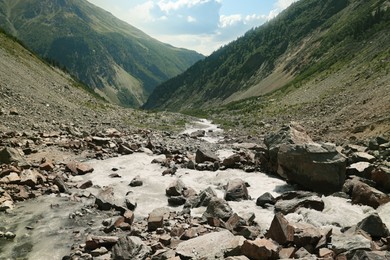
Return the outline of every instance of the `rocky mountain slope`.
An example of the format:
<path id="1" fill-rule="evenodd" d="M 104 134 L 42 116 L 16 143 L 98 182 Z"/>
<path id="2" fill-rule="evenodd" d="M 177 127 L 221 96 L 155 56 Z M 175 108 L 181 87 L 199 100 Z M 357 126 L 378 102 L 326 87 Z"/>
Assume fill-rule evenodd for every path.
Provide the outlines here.
<path id="1" fill-rule="evenodd" d="M 389 1 L 333 1 L 303 0 L 294 4 L 273 20 L 258 28 L 248 32 L 244 36 L 217 51 L 182 74 L 157 87 L 144 106 L 149 109 L 168 109 L 185 111 L 210 116 L 232 127 L 241 125 L 252 128 L 254 133 L 260 124 L 280 118 L 282 122 L 287 118 L 312 122 L 320 132 L 330 128 L 336 131 L 357 127 L 358 132 L 371 123 L 377 123 L 387 128 L 378 127 L 379 132 L 387 132 L 389 104 L 388 88 L 389 76 L 389 55 L 390 5 Z M 324 125 L 318 124 L 322 120 L 327 121 Z"/>
<path id="2" fill-rule="evenodd" d="M 113 103 L 136 107 L 142 104 L 156 85 L 182 72 L 191 65 L 204 57 L 196 52 L 177 48 L 160 42 L 152 38 L 141 31 L 118 19 L 109 13 L 91 4 L 85 0 L 73 0 L 69 1 L 57 0 L 27 0 L 20 0 L 16 1 L 6 0 L 0 2 L 0 26 L 19 39 L 27 46 L 42 57 L 67 70 L 97 93 Z"/>

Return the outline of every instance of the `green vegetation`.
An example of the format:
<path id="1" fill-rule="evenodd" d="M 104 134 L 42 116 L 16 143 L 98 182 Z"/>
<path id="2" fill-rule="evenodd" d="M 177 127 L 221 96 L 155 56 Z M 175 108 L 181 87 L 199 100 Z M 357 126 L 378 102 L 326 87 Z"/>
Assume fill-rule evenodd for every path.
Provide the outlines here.
<path id="1" fill-rule="evenodd" d="M 285 93 L 299 87 L 312 78 L 323 73 L 327 74 L 338 70 L 350 61 L 356 53 L 367 47 L 367 42 L 373 35 L 389 33 L 390 23 L 390 9 L 386 0 L 302 0 L 293 4 L 276 18 L 261 26 L 250 30 L 242 37 L 215 52 L 210 56 L 191 67 L 184 73 L 164 83 L 156 88 L 144 106 L 147 109 L 164 109 L 188 111 L 218 107 L 228 98 L 256 86 L 274 72 L 279 65 L 286 75 L 293 75 L 287 84 L 282 81 L 274 86 L 270 91 L 277 91 Z M 223 108 L 234 113 L 237 106 L 243 106 L 237 111 L 244 112 L 250 110 L 252 106 L 246 106 L 249 101 L 245 100 L 240 103 L 233 103 Z M 388 42 L 382 48 L 389 48 Z"/>
<path id="2" fill-rule="evenodd" d="M 148 94 L 160 83 L 182 72 L 204 56 L 192 51 L 176 48 L 153 39 L 137 29 L 117 19 L 107 12 L 91 4 L 85 0 L 64 1 L 40 0 L 5 0 L 0 2 L 0 24 L 8 33 L 13 35 L 40 56 L 50 61 L 57 66 L 66 70 L 92 89 L 98 88 L 104 92 L 110 86 L 118 89 L 118 96 L 116 100 L 120 100 L 124 106 L 139 106 L 145 101 L 145 97 L 133 93 L 133 89 L 137 88 L 136 92 Z M 132 78 L 135 82 L 129 82 L 121 79 L 123 72 L 127 73 L 127 78 Z M 121 73 L 116 69 L 121 67 Z"/>

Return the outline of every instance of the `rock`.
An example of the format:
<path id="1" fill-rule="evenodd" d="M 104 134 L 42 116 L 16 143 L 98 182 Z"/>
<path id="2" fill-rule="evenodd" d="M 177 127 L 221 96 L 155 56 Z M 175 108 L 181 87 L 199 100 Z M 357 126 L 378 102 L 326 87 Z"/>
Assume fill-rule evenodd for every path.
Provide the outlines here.
<path id="1" fill-rule="evenodd" d="M 286 248 L 283 248 L 280 250 L 278 255 L 280 259 L 288 259 L 293 258 L 294 254 L 296 250 L 294 247 L 290 247 Z"/>
<path id="2" fill-rule="evenodd" d="M 127 210 L 123 215 L 124 219 L 124 222 L 129 224 L 131 225 L 133 223 L 134 219 L 134 214 L 131 210 Z"/>
<path id="3" fill-rule="evenodd" d="M 347 169 L 347 175 L 351 176 L 353 175 L 365 178 L 371 178 L 371 173 L 373 169 L 373 166 L 368 162 L 358 162 L 350 165 Z"/>
<path id="4" fill-rule="evenodd" d="M 240 163 L 241 159 L 241 156 L 238 154 L 234 154 L 228 157 L 223 160 L 222 165 L 226 167 L 227 168 L 236 168 L 237 164 Z"/>
<path id="5" fill-rule="evenodd" d="M 277 202 L 275 204 L 275 211 L 283 213 L 284 215 L 295 212 L 298 208 L 307 208 L 314 209 L 320 211 L 324 210 L 324 203 L 322 199 L 318 197 L 315 193 L 298 191 L 290 191 L 292 192 L 287 192 L 283 194 L 277 198 Z"/>
<path id="6" fill-rule="evenodd" d="M 219 158 L 214 154 L 210 152 L 208 152 L 198 149 L 196 153 L 195 160 L 196 163 L 203 163 L 207 161 L 208 162 L 214 162 L 219 161 Z"/>
<path id="7" fill-rule="evenodd" d="M 133 178 L 129 185 L 129 186 L 134 187 L 142 186 L 143 185 L 143 181 L 141 179 L 139 175 L 137 175 L 137 176 Z"/>
<path id="8" fill-rule="evenodd" d="M 347 180 L 344 186 L 346 193 L 351 195 L 353 204 L 361 204 L 370 206 L 376 209 L 378 207 L 390 201 L 390 197 L 382 192 L 376 189 L 361 181 L 357 178 Z"/>
<path id="9" fill-rule="evenodd" d="M 233 214 L 233 210 L 225 200 L 218 198 L 212 198 L 208 205 L 206 210 L 203 215 L 203 218 L 206 219 L 211 218 L 209 217 L 221 219 L 225 221 L 227 221 Z"/>
<path id="10" fill-rule="evenodd" d="M 118 209 L 121 207 L 120 206 L 116 204 L 116 201 L 114 195 L 113 189 L 112 187 L 108 187 L 106 188 L 101 190 L 95 199 L 95 203 L 98 207 L 98 209 L 107 211 L 108 210 L 114 209 Z"/>
<path id="11" fill-rule="evenodd" d="M 172 206 L 180 206 L 185 204 L 187 200 L 184 196 L 172 196 L 168 198 L 168 204 Z"/>
<path id="12" fill-rule="evenodd" d="M 193 132 L 190 134 L 190 136 L 191 138 L 204 137 L 206 133 L 205 130 L 198 130 Z"/>
<path id="13" fill-rule="evenodd" d="M 9 147 L 4 147 L 4 148 L 0 150 L 0 164 L 2 163 L 6 164 L 10 164 L 14 162 L 16 163 L 23 168 L 29 167 L 30 165 L 22 156 L 20 152 L 17 149 Z"/>
<path id="14" fill-rule="evenodd" d="M 299 144 L 312 143 L 313 141 L 302 126 L 296 123 L 291 123 L 291 124 L 282 128 L 277 132 L 269 134 L 264 138 L 264 142 L 268 150 L 267 152 L 268 162 L 268 167 L 270 171 L 276 173 L 278 168 L 278 157 L 279 147 L 283 144 Z"/>
<path id="15" fill-rule="evenodd" d="M 120 238 L 118 242 L 116 244 L 112 249 L 112 255 L 113 259 L 122 260 L 126 260 L 131 259 L 138 260 L 136 259 L 142 260 L 146 258 L 147 256 L 151 254 L 151 249 L 138 237 L 132 236 L 128 236 L 126 237 Z"/>
<path id="16" fill-rule="evenodd" d="M 101 247 L 97 249 L 96 249 L 92 251 L 91 250 L 91 255 L 94 257 L 96 257 L 104 255 L 108 253 L 108 251 L 105 247 Z"/>
<path id="17" fill-rule="evenodd" d="M 284 144 L 279 147 L 278 155 L 278 174 L 285 177 L 290 181 L 298 184 L 310 190 L 323 193 L 331 193 L 340 190 L 345 181 L 346 167 L 346 158 L 338 152 L 333 144 L 321 144 L 312 143 L 310 144 L 288 145 Z"/>
<path id="18" fill-rule="evenodd" d="M 71 172 L 73 176 L 74 175 L 82 175 L 93 172 L 94 170 L 93 168 L 88 165 L 78 162 L 73 161 L 66 164 L 66 171 Z"/>
<path id="19" fill-rule="evenodd" d="M 378 167 L 373 170 L 371 174 L 371 179 L 377 183 L 377 185 L 383 188 L 388 192 L 390 192 L 390 168 L 382 166 L 383 167 Z"/>
<path id="20" fill-rule="evenodd" d="M 352 154 L 351 158 L 353 163 L 360 162 L 369 162 L 371 163 L 375 161 L 375 157 L 367 153 L 363 152 L 356 152 Z"/>
<path id="21" fill-rule="evenodd" d="M 348 251 L 355 251 L 360 249 L 363 250 L 371 250 L 371 240 L 358 233 L 353 233 L 355 234 L 333 234 L 332 237 L 332 248 L 331 248 L 335 253 L 337 255 L 344 253 Z"/>
<path id="22" fill-rule="evenodd" d="M 4 236 L 6 239 L 14 239 L 16 236 L 16 234 L 12 232 L 9 231 L 5 233 Z"/>
<path id="23" fill-rule="evenodd" d="M 187 240 L 192 239 L 198 236 L 198 233 L 197 228 L 190 228 L 186 230 L 185 231 L 181 236 L 180 239 L 183 240 Z"/>
<path id="24" fill-rule="evenodd" d="M 10 173 L 6 176 L 0 179 L 0 183 L 9 184 L 19 184 L 21 179 L 17 172 L 12 172 Z"/>
<path id="25" fill-rule="evenodd" d="M 335 257 L 335 253 L 331 250 L 327 248 L 320 248 L 319 251 L 318 256 L 321 258 L 330 259 L 334 259 Z"/>
<path id="26" fill-rule="evenodd" d="M 32 187 L 36 187 L 34 186 L 38 184 L 38 173 L 34 170 L 27 169 L 27 170 L 22 171 L 20 175 L 20 183 L 24 185 L 25 185 Z"/>
<path id="27" fill-rule="evenodd" d="M 42 170 L 50 172 L 54 170 L 54 166 L 52 162 L 51 161 L 47 161 L 43 163 L 39 166 L 40 171 L 41 170 Z"/>
<path id="28" fill-rule="evenodd" d="M 258 197 L 256 201 L 256 205 L 262 207 L 262 208 L 266 208 L 267 206 L 267 204 L 272 205 L 274 205 L 276 203 L 276 199 L 268 192 L 265 193 L 259 197 Z"/>
<path id="29" fill-rule="evenodd" d="M 362 230 L 368 234 L 374 239 L 377 240 L 383 237 L 387 237 L 390 236 L 390 233 L 387 227 L 382 221 L 378 214 L 377 213 L 373 213 L 361 221 L 357 224 L 357 228 L 361 229 Z"/>
<path id="30" fill-rule="evenodd" d="M 151 260 L 171 260 L 175 259 L 175 251 L 171 249 L 160 249 L 162 250 L 158 250 L 152 255 Z M 180 258 L 177 259 L 180 260 Z"/>
<path id="31" fill-rule="evenodd" d="M 235 201 L 246 200 L 250 199 L 247 188 L 245 182 L 241 179 L 236 178 L 238 179 L 231 180 L 228 182 L 224 198 L 228 201 Z"/>
<path id="32" fill-rule="evenodd" d="M 217 197 L 217 195 L 214 190 L 210 187 L 209 187 L 202 191 L 201 191 L 199 195 L 197 196 L 193 196 L 188 199 L 187 200 L 186 205 L 183 207 L 188 208 L 197 208 L 203 206 L 208 206 L 212 198 Z"/>
<path id="33" fill-rule="evenodd" d="M 259 238 L 253 241 L 247 240 L 245 240 L 244 243 L 241 248 L 242 253 L 249 258 L 254 260 L 277 259 L 280 248 L 279 244 L 274 241 L 266 239 L 259 239 Z"/>
<path id="34" fill-rule="evenodd" d="M 274 218 L 268 231 L 265 236 L 268 238 L 272 239 L 277 242 L 281 245 L 285 245 L 294 241 L 294 227 L 291 225 L 289 223 L 282 213 L 278 213 L 276 214 L 275 214 Z"/>
<path id="35" fill-rule="evenodd" d="M 183 191 L 186 187 L 182 180 L 178 179 L 169 184 L 169 185 L 166 189 L 166 195 L 169 196 L 181 196 Z"/>
<path id="36" fill-rule="evenodd" d="M 223 259 L 228 260 L 248 260 L 250 259 L 245 256 L 231 256 Z"/>
<path id="37" fill-rule="evenodd" d="M 303 247 L 299 248 L 294 254 L 294 258 L 297 259 L 311 259 L 311 257 L 315 257 L 312 259 L 317 259 L 316 257 L 311 255 L 310 252 L 309 252 Z"/>
<path id="38" fill-rule="evenodd" d="M 111 248 L 113 246 L 118 242 L 119 238 L 115 236 L 90 236 L 88 237 L 87 238 L 85 248 L 89 250 L 94 250 L 101 247 Z"/>
<path id="39" fill-rule="evenodd" d="M 230 232 L 226 230 L 217 232 L 204 235 L 185 241 L 179 244 L 176 250 L 176 254 L 182 259 L 223 259 L 225 255 L 232 255 L 228 252 L 234 251 L 241 247 L 243 241 L 243 237 L 236 237 Z"/>
<path id="40" fill-rule="evenodd" d="M 148 231 L 154 231 L 158 229 L 158 228 L 162 228 L 163 226 L 164 215 L 161 213 L 154 211 L 150 213 L 148 219 Z"/>
<path id="41" fill-rule="evenodd" d="M 134 196 L 130 193 L 126 195 L 125 200 L 125 204 L 128 209 L 133 211 L 135 210 L 137 206 L 137 202 Z"/>
<path id="42" fill-rule="evenodd" d="M 320 229 L 310 224 L 306 223 L 294 223 L 290 225 L 292 225 L 294 229 L 294 244 L 298 247 L 305 247 L 309 245 L 313 247 L 315 247 L 323 235 Z"/>
<path id="43" fill-rule="evenodd" d="M 369 260 L 386 260 L 390 259 L 390 252 L 388 251 L 374 251 L 370 252 L 365 250 L 357 250 L 354 254 L 351 260 L 362 260 L 360 259 Z"/>
<path id="44" fill-rule="evenodd" d="M 67 185 L 64 181 L 61 176 L 60 177 L 59 175 L 55 177 L 53 181 L 55 185 L 57 185 L 58 188 L 60 192 L 68 194 L 72 194 L 71 193 Z"/>
<path id="45" fill-rule="evenodd" d="M 167 235 L 164 235 L 159 238 L 159 242 L 165 246 L 169 246 L 171 244 L 171 240 L 172 240 L 171 236 Z"/>
<path id="46" fill-rule="evenodd" d="M 226 229 L 227 229 L 232 232 L 239 228 L 240 228 L 247 225 L 247 222 L 242 218 L 235 213 L 226 221 L 225 225 Z"/>
<path id="47" fill-rule="evenodd" d="M 89 180 L 85 182 L 80 185 L 79 186 L 80 189 L 85 189 L 89 188 L 93 186 L 93 182 L 90 180 Z"/>

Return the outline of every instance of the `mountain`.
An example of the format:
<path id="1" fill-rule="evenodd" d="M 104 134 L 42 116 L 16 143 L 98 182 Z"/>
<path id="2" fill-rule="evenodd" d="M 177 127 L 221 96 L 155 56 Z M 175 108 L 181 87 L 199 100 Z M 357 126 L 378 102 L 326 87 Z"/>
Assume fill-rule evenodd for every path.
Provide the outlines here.
<path id="1" fill-rule="evenodd" d="M 85 0 L 1 0 L 0 5 L 0 26 L 23 42 L 27 46 L 40 56 L 65 69 L 100 95 L 112 102 L 128 106 L 140 106 L 156 86 L 166 80 L 182 72 L 197 61 L 203 58 L 201 54 L 191 51 L 174 47 L 156 40 L 130 25 L 116 18 L 109 13 L 91 4 Z"/>
<path id="2" fill-rule="evenodd" d="M 274 19 L 259 27 L 248 31 L 245 35 L 233 42 L 221 48 L 205 59 L 198 62 L 183 73 L 157 87 L 149 98 L 144 107 L 148 109 L 163 109 L 184 111 L 209 108 L 216 108 L 230 103 L 271 94 L 278 90 L 287 92 L 296 91 L 313 80 L 322 81 L 340 70 L 345 69 L 349 66 L 369 67 L 371 61 L 376 61 L 384 57 L 388 57 L 390 45 L 390 1 L 386 0 L 300 0 L 292 5 Z M 312 84 L 310 88 L 315 93 L 316 84 Z M 385 68 L 389 63 L 379 63 Z M 350 73 L 351 79 L 356 76 Z M 251 103 L 257 103 L 254 98 Z M 385 69 L 378 67 L 378 71 Z M 352 70 L 346 70 L 347 74 Z"/>

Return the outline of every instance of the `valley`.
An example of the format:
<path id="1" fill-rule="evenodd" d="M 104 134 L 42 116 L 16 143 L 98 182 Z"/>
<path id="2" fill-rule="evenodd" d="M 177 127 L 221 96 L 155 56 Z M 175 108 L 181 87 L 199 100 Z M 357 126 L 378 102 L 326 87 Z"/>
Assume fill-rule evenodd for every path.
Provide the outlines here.
<path id="1" fill-rule="evenodd" d="M 163 45 L 101 10 L 80 0 L 46 2 L 6 0 L 0 3 L 0 24 L 9 26 L 0 31 L 0 259 L 149 259 L 153 260 L 214 259 L 244 260 L 251 259 L 390 259 L 390 102 L 389 1 L 335 1 L 301 0 L 263 27 L 255 28 L 242 37 L 205 58 L 194 52 Z M 84 66 L 73 56 L 66 57 L 74 68 L 63 70 L 39 51 L 42 46 L 34 46 L 27 33 L 32 27 L 18 25 L 30 14 L 40 26 L 41 12 L 59 16 L 49 21 L 51 29 L 59 17 L 73 17 L 76 25 L 80 26 L 80 18 L 94 21 L 90 35 L 71 40 L 52 39 L 66 49 L 83 41 L 93 41 L 95 33 L 105 32 L 106 40 L 118 48 L 109 52 L 116 55 L 96 60 L 114 71 L 114 75 L 100 74 L 102 67 Z M 140 49 L 148 48 L 150 56 L 143 56 L 135 63 L 130 53 L 141 53 Z M 35 7 L 21 16 L 17 15 L 29 2 Z M 131 42 L 131 49 L 126 55 L 119 49 Z M 160 74 L 157 64 L 170 71 Z M 274 35 L 273 41 L 266 41 L 265 35 Z M 140 74 L 132 74 L 131 66 L 135 66 Z M 128 108 L 143 104 L 145 109 Z M 133 42 L 129 34 L 139 39 Z M 288 32 L 289 39 L 281 37 Z"/>

